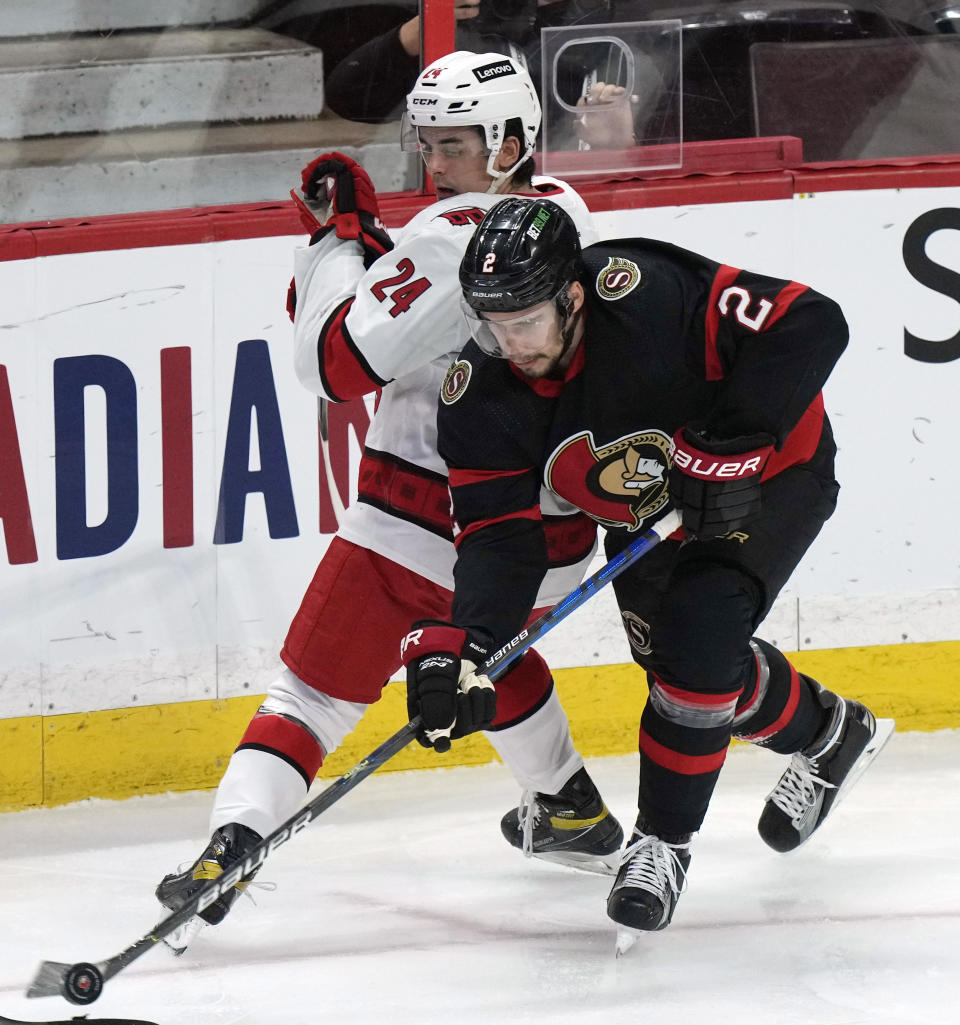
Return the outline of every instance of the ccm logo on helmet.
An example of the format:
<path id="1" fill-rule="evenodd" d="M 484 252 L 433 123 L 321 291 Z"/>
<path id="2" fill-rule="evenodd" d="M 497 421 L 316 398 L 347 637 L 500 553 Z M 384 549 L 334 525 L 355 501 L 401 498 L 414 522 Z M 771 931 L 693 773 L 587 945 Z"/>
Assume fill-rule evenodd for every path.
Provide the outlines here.
<path id="1" fill-rule="evenodd" d="M 723 462 L 712 459 L 706 459 L 675 446 L 672 455 L 674 464 L 690 475 L 712 480 L 722 480 L 757 474 L 761 471 L 766 459 L 766 454 L 752 455 L 747 458 Z"/>
<path id="2" fill-rule="evenodd" d="M 412 101 L 413 105 L 431 105 L 429 106 L 437 105 L 439 101 L 434 97 L 428 98 L 414 97 Z"/>
<path id="3" fill-rule="evenodd" d="M 486 65 L 473 69 L 473 73 L 479 82 L 483 82 L 500 77 L 516 74 L 516 68 L 510 63 L 499 62 Z"/>

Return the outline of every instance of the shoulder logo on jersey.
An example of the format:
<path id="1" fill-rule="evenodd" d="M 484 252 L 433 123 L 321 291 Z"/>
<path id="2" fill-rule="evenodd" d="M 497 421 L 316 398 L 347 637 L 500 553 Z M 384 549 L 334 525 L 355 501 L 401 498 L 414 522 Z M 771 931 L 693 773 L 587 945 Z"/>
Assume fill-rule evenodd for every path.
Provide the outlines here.
<path id="1" fill-rule="evenodd" d="M 547 486 L 600 522 L 607 525 L 637 530 L 644 520 L 660 511 L 668 504 L 667 473 L 669 468 L 671 438 L 661 430 L 647 429 L 625 436 L 606 446 L 597 446 L 590 431 L 582 432 L 568 439 L 555 449 L 547 462 L 545 476 Z"/>
<path id="2" fill-rule="evenodd" d="M 441 212 L 437 216 L 446 220 L 451 224 L 458 227 L 474 226 L 478 225 L 483 218 L 485 212 L 479 208 L 475 207 L 465 207 Z"/>
<path id="3" fill-rule="evenodd" d="M 599 273 L 596 280 L 596 290 L 600 297 L 608 301 L 614 301 L 622 298 L 634 289 L 641 280 L 641 272 L 639 266 L 632 261 L 622 257 L 610 257 L 606 265 Z"/>
<path id="4" fill-rule="evenodd" d="M 466 360 L 457 360 L 448 368 L 441 387 L 440 396 L 443 403 L 449 406 L 456 402 L 464 393 L 468 385 L 472 371 L 472 364 Z"/>

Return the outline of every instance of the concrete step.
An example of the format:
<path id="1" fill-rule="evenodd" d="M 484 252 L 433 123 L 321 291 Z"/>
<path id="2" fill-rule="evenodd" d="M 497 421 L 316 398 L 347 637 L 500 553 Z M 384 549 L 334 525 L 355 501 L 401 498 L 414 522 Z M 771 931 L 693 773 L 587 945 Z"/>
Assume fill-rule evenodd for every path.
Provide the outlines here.
<path id="1" fill-rule="evenodd" d="M 124 131 L 101 136 L 88 135 L 0 142 L 0 224 L 237 203 L 288 200 L 290 189 L 299 184 L 301 168 L 321 152 L 337 149 L 358 160 L 368 170 L 378 192 L 391 192 L 418 187 L 420 157 L 399 150 L 399 125 L 361 125 L 326 114 L 314 120 Z"/>
<path id="2" fill-rule="evenodd" d="M 197 123 L 255 119 L 315 117 L 323 106 L 323 57 L 320 50 L 277 34 L 258 29 L 177 30 L 162 32 L 130 32 L 107 37 L 85 36 L 70 39 L 0 40 L 0 139 L 164 126 L 176 123 Z"/>
<path id="3" fill-rule="evenodd" d="M 207 25 L 244 22 L 256 15 L 266 5 L 264 0 L 123 0 L 8 0 L 0 3 L 0 39 L 34 36 Z"/>

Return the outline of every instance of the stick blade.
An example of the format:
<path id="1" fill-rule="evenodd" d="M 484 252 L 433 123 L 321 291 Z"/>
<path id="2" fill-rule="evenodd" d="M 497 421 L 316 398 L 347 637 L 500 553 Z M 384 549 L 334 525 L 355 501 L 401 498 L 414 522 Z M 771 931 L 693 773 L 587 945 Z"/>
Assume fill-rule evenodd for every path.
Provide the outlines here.
<path id="1" fill-rule="evenodd" d="M 50 996 L 62 996 L 68 971 L 72 966 L 68 964 L 49 961 L 42 961 L 34 978 L 26 992 L 27 998 L 36 998 Z"/>

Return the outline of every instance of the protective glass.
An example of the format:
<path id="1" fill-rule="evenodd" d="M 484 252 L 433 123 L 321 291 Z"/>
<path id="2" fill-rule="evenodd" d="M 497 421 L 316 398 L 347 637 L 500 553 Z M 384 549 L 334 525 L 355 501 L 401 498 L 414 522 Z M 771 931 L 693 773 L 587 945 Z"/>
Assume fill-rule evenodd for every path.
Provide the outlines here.
<path id="1" fill-rule="evenodd" d="M 559 292 L 553 298 L 510 317 L 497 313 L 482 313 L 473 309 L 465 300 L 461 298 L 461 306 L 472 336 L 482 351 L 490 355 L 507 359 L 515 363 L 522 363 L 542 354 L 559 336 L 561 320 L 556 301 Z M 498 319 L 487 319 L 492 316 Z"/>

